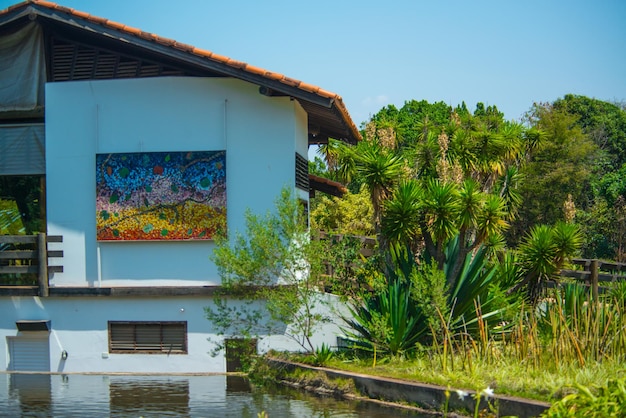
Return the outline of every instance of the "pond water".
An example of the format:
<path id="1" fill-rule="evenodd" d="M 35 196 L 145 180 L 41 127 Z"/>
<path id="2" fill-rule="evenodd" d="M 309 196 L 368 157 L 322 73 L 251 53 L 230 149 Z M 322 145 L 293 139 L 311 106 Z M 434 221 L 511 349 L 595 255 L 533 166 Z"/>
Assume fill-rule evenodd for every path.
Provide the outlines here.
<path id="1" fill-rule="evenodd" d="M 361 417 L 377 418 L 388 417 L 419 417 L 416 413 L 394 408 L 389 408 L 365 402 L 357 402 L 318 396 L 284 388 L 256 388 L 251 386 L 246 379 L 234 376 L 148 376 L 0 374 L 0 416 L 15 417 L 218 417 L 257 418 L 258 412 L 265 411 L 269 418 L 290 417 L 329 417 L 338 418 Z"/>

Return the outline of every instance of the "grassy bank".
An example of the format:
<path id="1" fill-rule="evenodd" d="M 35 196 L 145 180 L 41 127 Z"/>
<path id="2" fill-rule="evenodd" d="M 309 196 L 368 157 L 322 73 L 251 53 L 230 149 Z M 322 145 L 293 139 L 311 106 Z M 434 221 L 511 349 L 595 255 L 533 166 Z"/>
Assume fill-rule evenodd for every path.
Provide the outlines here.
<path id="1" fill-rule="evenodd" d="M 325 363 L 325 367 L 377 376 L 388 377 L 433 384 L 456 389 L 481 391 L 488 387 L 493 389 L 495 393 L 550 402 L 557 400 L 574 391 L 573 387 L 577 384 L 584 386 L 602 386 L 609 380 L 624 377 L 626 373 L 626 367 L 623 363 L 606 362 L 589 365 L 582 368 L 576 365 L 563 365 L 550 369 L 534 368 L 510 359 L 501 359 L 495 362 L 475 360 L 472 372 L 462 368 L 443 370 L 441 366 L 441 359 L 436 356 L 418 356 L 414 358 L 392 357 L 379 359 L 376 366 L 372 368 L 372 360 L 344 354 L 336 356 Z M 287 359 L 298 362 L 308 362 L 307 356 L 291 355 Z M 458 356 L 455 362 L 460 365 L 467 359 Z"/>

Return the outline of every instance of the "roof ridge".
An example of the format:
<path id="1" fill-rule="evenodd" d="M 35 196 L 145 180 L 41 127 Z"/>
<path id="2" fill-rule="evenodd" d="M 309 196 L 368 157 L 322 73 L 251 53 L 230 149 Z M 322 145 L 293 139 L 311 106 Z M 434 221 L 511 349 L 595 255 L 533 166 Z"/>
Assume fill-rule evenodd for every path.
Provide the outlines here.
<path id="1" fill-rule="evenodd" d="M 342 97 L 337 94 L 300 80 L 291 78 L 281 73 L 271 71 L 210 51 L 179 42 L 173 39 L 162 37 L 156 34 L 152 33 L 108 19 L 96 16 L 46 0 L 26 0 L 0 11 L 0 15 L 27 5 L 31 4 L 66 13 L 94 23 L 127 33 L 132 35 L 195 55 L 199 57 L 211 60 L 254 74 L 273 80 L 290 87 L 294 87 L 308 93 L 329 99 L 336 103 L 337 108 L 349 129 L 357 140 L 360 138 L 360 133 L 351 118 L 343 102 Z"/>

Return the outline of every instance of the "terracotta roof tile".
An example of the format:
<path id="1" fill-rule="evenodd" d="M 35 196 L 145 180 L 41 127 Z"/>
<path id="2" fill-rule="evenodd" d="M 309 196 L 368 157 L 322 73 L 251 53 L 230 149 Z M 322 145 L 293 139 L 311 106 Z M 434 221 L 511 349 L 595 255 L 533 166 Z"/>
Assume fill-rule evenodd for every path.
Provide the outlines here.
<path id="1" fill-rule="evenodd" d="M 129 28 L 127 26 L 117 22 L 111 21 L 110 20 L 106 22 L 108 25 L 119 30 L 126 30 L 126 32 Z"/>
<path id="2" fill-rule="evenodd" d="M 281 80 L 284 76 L 281 74 L 268 71 L 265 72 L 265 77 L 269 78 L 273 80 Z"/>
<path id="3" fill-rule="evenodd" d="M 141 35 L 142 31 L 140 29 L 128 26 L 122 25 L 121 24 L 122 30 L 135 35 Z M 115 28 L 117 24 L 116 22 L 108 21 L 107 20 L 107 24 L 108 26 L 112 26 Z"/>
<path id="4" fill-rule="evenodd" d="M 300 81 L 284 76 L 282 76 L 282 81 L 283 83 L 291 86 L 296 87 L 300 84 Z"/>
<path id="5" fill-rule="evenodd" d="M 221 55 L 212 52 L 206 56 L 214 60 L 224 62 L 222 63 L 227 63 L 227 62 L 229 59 L 229 57 Z"/>
<path id="6" fill-rule="evenodd" d="M 157 35 L 155 40 L 159 43 L 168 46 L 175 46 L 176 42 L 175 40 L 169 38 L 161 37 Z"/>
<path id="7" fill-rule="evenodd" d="M 303 82 L 301 82 L 299 86 L 299 88 L 305 90 L 309 92 L 316 93 L 320 90 L 320 88 L 316 86 Z"/>
<path id="8" fill-rule="evenodd" d="M 89 21 L 104 26 L 117 30 L 171 47 L 205 58 L 209 59 L 255 74 L 280 82 L 288 86 L 295 87 L 308 92 L 327 98 L 335 100 L 337 107 L 353 136 L 358 139 L 360 138 L 360 133 L 352 121 L 340 97 L 336 94 L 307 83 L 291 78 L 279 73 L 268 71 L 258 67 L 250 65 L 244 62 L 231 59 L 225 56 L 217 54 L 207 50 L 201 49 L 147 32 L 142 31 L 136 28 L 124 25 L 120 23 L 62 6 L 46 0 L 27 0 L 27 1 L 11 6 L 4 11 L 10 11 L 28 4 L 36 4 L 53 10 L 57 10 Z"/>
<path id="9" fill-rule="evenodd" d="M 26 3 L 34 3 L 38 4 L 51 8 L 56 8 L 57 6 L 57 4 L 56 3 L 43 0 L 33 0 L 31 1 L 26 1 Z"/>
<path id="10" fill-rule="evenodd" d="M 182 50 L 186 52 L 192 52 L 194 49 L 195 48 L 191 45 L 183 43 L 176 41 L 174 46 L 178 49 Z"/>
<path id="11" fill-rule="evenodd" d="M 79 17 L 82 18 L 87 19 L 90 15 L 88 13 L 75 10 L 73 12 L 74 15 Z"/>
<path id="12" fill-rule="evenodd" d="M 247 65 L 246 68 L 247 71 L 252 73 L 260 75 L 264 75 L 265 74 L 265 70 L 259 67 L 258 67 L 251 65 Z"/>
<path id="13" fill-rule="evenodd" d="M 228 61 L 228 65 L 232 66 L 230 67 L 240 68 L 245 70 L 248 65 L 248 64 L 242 61 L 232 60 L 234 59 L 229 59 Z"/>
<path id="14" fill-rule="evenodd" d="M 109 21 L 108 19 L 95 16 L 91 15 L 88 15 L 87 19 L 92 22 L 97 23 L 104 26 L 107 26 Z"/>
<path id="15" fill-rule="evenodd" d="M 319 88 L 317 92 L 317 94 L 328 98 L 338 99 L 341 100 L 341 97 L 338 95 L 334 93 L 327 91 L 323 89 Z"/>

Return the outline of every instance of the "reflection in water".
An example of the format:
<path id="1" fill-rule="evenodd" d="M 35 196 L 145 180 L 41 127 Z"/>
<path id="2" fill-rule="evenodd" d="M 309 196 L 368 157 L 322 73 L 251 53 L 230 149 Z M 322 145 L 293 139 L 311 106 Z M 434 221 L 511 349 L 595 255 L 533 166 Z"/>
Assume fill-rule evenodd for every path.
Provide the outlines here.
<path id="1" fill-rule="evenodd" d="M 170 381 L 165 384 L 160 380 L 154 380 L 130 381 L 126 379 L 122 380 L 112 379 L 109 386 L 110 406 L 111 416 L 127 417 L 139 410 L 144 414 L 150 414 L 154 413 L 163 415 L 164 412 L 178 416 L 189 416 L 189 382 L 185 380 L 179 381 Z"/>
<path id="2" fill-rule="evenodd" d="M 168 416 L 179 417 L 222 417 L 255 418 L 259 412 L 265 411 L 270 418 L 295 417 L 324 417 L 343 418 L 362 417 L 373 418 L 418 416 L 407 412 L 369 404 L 316 396 L 283 388 L 253 388 L 245 378 L 228 376 L 147 376 L 0 374 L 0 416 L 53 417 L 160 417 Z"/>
<path id="3" fill-rule="evenodd" d="M 20 415 L 24 416 L 31 415 L 37 416 L 40 413 L 44 413 L 50 409 L 51 401 L 51 375 L 13 374 L 10 377 L 10 386 L 9 384 L 10 397 L 17 399 L 21 407 Z"/>

